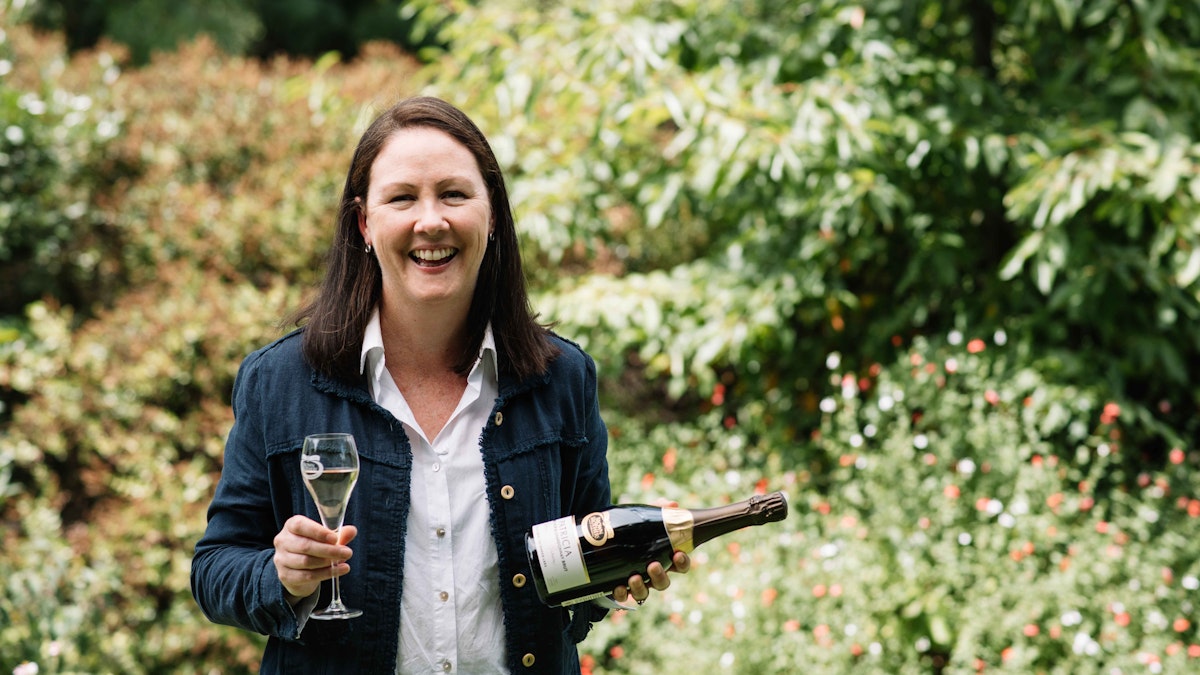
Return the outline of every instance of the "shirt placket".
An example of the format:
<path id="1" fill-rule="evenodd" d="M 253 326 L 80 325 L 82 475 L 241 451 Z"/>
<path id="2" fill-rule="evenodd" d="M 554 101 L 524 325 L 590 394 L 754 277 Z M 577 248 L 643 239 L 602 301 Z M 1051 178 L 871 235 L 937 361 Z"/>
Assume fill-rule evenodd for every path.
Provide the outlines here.
<path id="1" fill-rule="evenodd" d="M 444 453 L 436 452 L 423 440 L 423 467 L 430 518 L 429 527 L 430 545 L 429 549 L 432 553 L 434 587 L 427 591 L 433 594 L 434 652 L 436 656 L 432 672 L 455 672 L 455 665 L 458 661 L 457 646 L 457 628 L 454 608 L 453 535 L 450 519 L 451 510 L 450 489 Z"/>

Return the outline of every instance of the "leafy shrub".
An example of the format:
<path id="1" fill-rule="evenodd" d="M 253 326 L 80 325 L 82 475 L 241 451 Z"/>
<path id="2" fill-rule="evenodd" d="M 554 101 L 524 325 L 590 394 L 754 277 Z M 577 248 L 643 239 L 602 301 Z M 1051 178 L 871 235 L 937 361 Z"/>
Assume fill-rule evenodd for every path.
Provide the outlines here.
<path id="1" fill-rule="evenodd" d="M 821 401 L 821 429 L 803 444 L 811 448 L 811 463 L 798 465 L 785 442 L 764 442 L 712 412 L 694 424 L 649 427 L 613 419 L 614 488 L 623 502 L 676 501 L 687 507 L 717 504 L 770 490 L 784 490 L 793 506 L 788 521 L 739 532 L 696 550 L 694 570 L 636 614 L 611 616 L 583 646 L 591 673 L 644 673 L 705 668 L 728 673 L 779 673 L 818 670 L 824 673 L 1031 673 L 1191 672 L 1200 662 L 1194 595 L 1200 587 L 1200 481 L 1191 469 L 1196 451 L 1174 448 L 1166 468 L 1139 473 L 1124 491 L 1121 435 L 1129 416 L 1100 392 L 1048 382 L 1035 367 L 1004 364 L 1010 348 L 977 338 L 936 347 L 920 339 L 895 362 L 878 366 L 865 378 L 844 369 L 836 353 L 827 362 L 837 392 Z"/>
<path id="2" fill-rule="evenodd" d="M 110 55 L 103 54 L 91 64 L 92 87 L 80 89 L 59 84 L 61 72 L 67 68 L 61 57 L 42 64 L 39 73 L 22 61 L 30 57 L 31 36 L 19 30 L 0 30 L 0 283 L 6 290 L 0 301 L 0 315 L 19 313 L 26 303 L 46 295 L 88 303 L 97 297 L 93 285 L 109 286 L 103 283 L 110 272 L 106 267 L 121 243 L 112 241 L 105 221 L 96 214 L 95 204 L 116 166 L 105 159 L 106 148 L 121 131 L 121 116 L 109 107 L 101 83 L 111 82 L 118 71 Z"/>

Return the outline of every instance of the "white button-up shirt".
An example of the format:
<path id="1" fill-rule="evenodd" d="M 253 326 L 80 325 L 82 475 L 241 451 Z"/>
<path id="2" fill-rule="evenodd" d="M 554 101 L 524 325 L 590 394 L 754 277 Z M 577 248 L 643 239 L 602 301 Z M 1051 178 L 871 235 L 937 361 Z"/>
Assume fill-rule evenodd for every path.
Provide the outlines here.
<path id="1" fill-rule="evenodd" d="M 364 334 L 361 366 L 368 374 L 373 399 L 402 422 L 413 451 L 413 467 L 405 544 L 398 667 L 399 675 L 426 675 L 449 672 L 473 675 L 505 673 L 505 637 L 499 587 L 498 554 L 491 530 L 480 438 L 498 394 L 497 354 L 489 325 L 479 358 L 467 377 L 467 386 L 456 409 L 435 439 L 427 439 L 386 367 L 378 308 Z"/>

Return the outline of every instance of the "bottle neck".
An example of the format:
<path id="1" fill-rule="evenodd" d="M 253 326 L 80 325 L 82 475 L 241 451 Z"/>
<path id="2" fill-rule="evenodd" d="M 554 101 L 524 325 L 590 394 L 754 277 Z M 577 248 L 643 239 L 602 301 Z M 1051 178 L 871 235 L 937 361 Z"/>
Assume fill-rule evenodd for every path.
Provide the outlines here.
<path id="1" fill-rule="evenodd" d="M 786 519 L 788 507 L 786 499 L 781 491 L 765 495 L 759 495 L 746 500 L 723 506 L 690 510 L 692 522 L 691 544 L 693 548 L 715 538 L 748 526 L 754 526 Z"/>

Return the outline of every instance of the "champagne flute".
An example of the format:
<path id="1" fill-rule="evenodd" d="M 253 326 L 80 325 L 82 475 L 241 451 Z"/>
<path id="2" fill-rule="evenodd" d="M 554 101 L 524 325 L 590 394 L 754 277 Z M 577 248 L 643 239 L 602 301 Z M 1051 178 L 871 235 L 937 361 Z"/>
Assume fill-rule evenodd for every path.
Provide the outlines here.
<path id="1" fill-rule="evenodd" d="M 300 462 L 301 471 L 306 487 L 316 503 L 324 526 L 340 533 L 348 501 L 357 479 L 359 468 L 359 460 L 353 435 L 344 433 L 327 433 L 307 436 L 304 441 Z M 312 613 L 309 618 L 325 620 L 353 618 L 362 615 L 362 610 L 348 608 L 342 603 L 338 577 L 331 578 L 332 586 L 332 599 L 327 608 Z M 336 568 L 336 563 L 331 563 L 331 568 Z"/>

